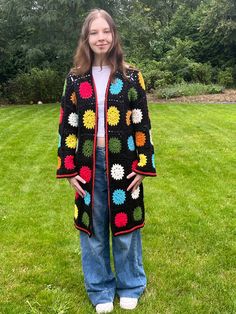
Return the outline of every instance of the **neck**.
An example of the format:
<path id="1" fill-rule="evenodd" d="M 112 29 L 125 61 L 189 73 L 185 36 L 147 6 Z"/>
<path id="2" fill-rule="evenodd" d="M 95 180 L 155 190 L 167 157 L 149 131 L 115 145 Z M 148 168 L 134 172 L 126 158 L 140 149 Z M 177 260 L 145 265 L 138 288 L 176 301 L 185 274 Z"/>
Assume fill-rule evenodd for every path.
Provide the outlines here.
<path id="1" fill-rule="evenodd" d="M 93 62 L 93 66 L 100 66 L 100 64 L 103 66 L 109 65 L 106 58 L 103 56 L 95 56 Z"/>

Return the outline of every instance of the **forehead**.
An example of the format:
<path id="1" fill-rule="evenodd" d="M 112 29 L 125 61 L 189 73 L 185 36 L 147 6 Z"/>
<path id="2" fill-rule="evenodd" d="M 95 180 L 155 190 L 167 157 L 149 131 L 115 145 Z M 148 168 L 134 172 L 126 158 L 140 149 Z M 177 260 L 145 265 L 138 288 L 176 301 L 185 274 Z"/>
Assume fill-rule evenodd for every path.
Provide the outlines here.
<path id="1" fill-rule="evenodd" d="M 90 30 L 95 29 L 99 29 L 110 28 L 110 27 L 106 20 L 102 17 L 98 17 L 92 21 L 89 28 Z"/>

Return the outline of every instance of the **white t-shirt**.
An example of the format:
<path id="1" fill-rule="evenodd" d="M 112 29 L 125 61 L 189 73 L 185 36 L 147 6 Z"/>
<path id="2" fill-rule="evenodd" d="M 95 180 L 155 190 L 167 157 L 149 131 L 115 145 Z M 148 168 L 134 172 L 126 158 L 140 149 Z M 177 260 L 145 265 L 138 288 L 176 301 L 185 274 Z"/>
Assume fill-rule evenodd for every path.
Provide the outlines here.
<path id="1" fill-rule="evenodd" d="M 97 95 L 98 107 L 98 129 L 97 136 L 100 137 L 104 137 L 105 135 L 104 122 L 104 112 L 105 94 L 108 81 L 110 74 L 111 71 L 110 66 L 106 65 L 108 66 L 102 66 L 102 71 L 100 67 L 101 66 L 92 66 L 92 73 L 95 83 Z"/>

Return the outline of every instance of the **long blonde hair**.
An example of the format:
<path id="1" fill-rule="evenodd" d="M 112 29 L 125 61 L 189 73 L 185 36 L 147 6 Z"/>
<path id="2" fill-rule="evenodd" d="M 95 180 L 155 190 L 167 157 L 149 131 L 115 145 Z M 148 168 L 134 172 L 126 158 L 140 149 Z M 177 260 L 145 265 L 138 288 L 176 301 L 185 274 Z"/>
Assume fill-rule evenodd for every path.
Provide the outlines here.
<path id="1" fill-rule="evenodd" d="M 123 52 L 121 47 L 120 40 L 114 21 L 110 15 L 105 10 L 99 9 L 92 9 L 86 17 L 82 27 L 81 33 L 78 44 L 75 54 L 73 58 L 73 66 L 70 72 L 74 74 L 84 74 L 89 71 L 93 63 L 94 54 L 89 45 L 88 41 L 90 25 L 97 17 L 101 17 L 105 19 L 109 26 L 111 30 L 113 39 L 112 44 L 107 54 L 107 61 L 111 68 L 111 77 L 114 78 L 114 73 L 118 70 L 126 77 L 126 69 L 131 67 L 124 60 Z"/>

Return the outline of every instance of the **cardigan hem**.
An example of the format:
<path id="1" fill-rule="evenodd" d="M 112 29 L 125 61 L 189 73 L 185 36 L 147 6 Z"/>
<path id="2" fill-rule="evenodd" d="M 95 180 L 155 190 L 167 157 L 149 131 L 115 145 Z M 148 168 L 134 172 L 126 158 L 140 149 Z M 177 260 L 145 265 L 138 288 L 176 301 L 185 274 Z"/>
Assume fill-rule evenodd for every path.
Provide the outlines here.
<path id="1" fill-rule="evenodd" d="M 75 222 L 74 224 L 75 228 L 87 233 L 90 237 L 92 234 L 91 232 L 86 229 L 81 227 L 77 225 L 76 224 Z"/>
<path id="2" fill-rule="evenodd" d="M 56 175 L 56 178 L 60 178 L 58 179 L 63 178 L 68 178 L 73 177 L 79 174 L 78 173 L 78 172 L 70 174 L 66 174 L 62 175 L 64 174 L 60 175 Z"/>
<path id="3" fill-rule="evenodd" d="M 143 224 L 139 225 L 127 230 L 116 232 L 115 231 L 114 236 L 125 234 L 130 233 L 137 229 L 144 227 L 145 223 L 141 223 Z"/>
<path id="4" fill-rule="evenodd" d="M 149 172 L 145 172 L 135 169 L 134 168 L 134 172 L 139 173 L 137 174 L 142 174 L 148 176 L 157 176 L 157 174 L 155 173 Z"/>

